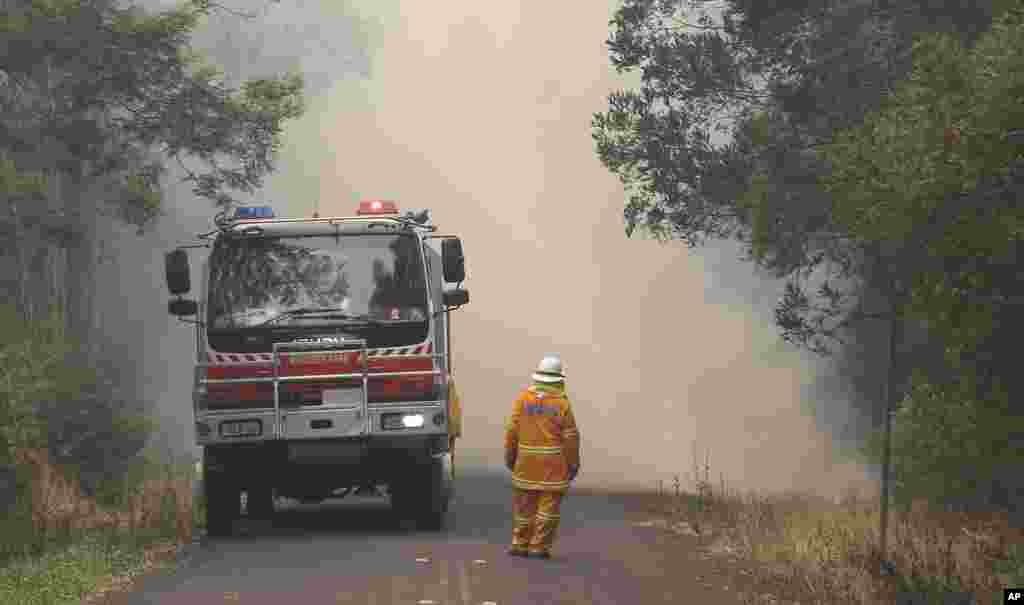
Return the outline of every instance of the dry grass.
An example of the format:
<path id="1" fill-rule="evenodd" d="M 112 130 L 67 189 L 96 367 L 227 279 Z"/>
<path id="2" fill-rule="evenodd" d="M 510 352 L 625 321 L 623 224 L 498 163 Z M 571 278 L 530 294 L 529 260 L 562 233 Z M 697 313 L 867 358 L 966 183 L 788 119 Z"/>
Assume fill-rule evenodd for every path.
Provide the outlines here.
<path id="1" fill-rule="evenodd" d="M 30 483 L 28 499 L 33 530 L 44 534 L 71 529 L 117 528 L 130 530 L 163 528 L 169 523 L 173 524 L 175 538 L 187 543 L 192 540 L 194 521 L 192 478 L 185 476 L 146 479 L 125 498 L 124 506 L 116 510 L 103 510 L 94 499 L 84 496 L 77 482 L 68 478 L 50 462 L 45 450 L 20 450 L 15 452 L 15 460 L 22 469 L 29 469 Z"/>
<path id="2" fill-rule="evenodd" d="M 807 604 L 871 605 L 896 602 L 897 591 L 912 591 L 940 597 L 951 592 L 973 592 L 977 603 L 993 603 L 1002 596 L 1003 587 L 1024 584 L 1024 547 L 1024 532 L 1012 528 L 1005 514 L 953 514 L 930 510 L 924 502 L 918 502 L 908 511 L 890 512 L 889 559 L 896 565 L 897 577 L 882 575 L 878 549 L 879 514 L 876 502 L 852 493 L 837 501 L 804 494 L 769 495 L 731 491 L 722 483 L 713 487 L 709 481 L 707 463 L 690 493 L 684 492 L 677 476 L 671 490 L 661 486 L 661 509 L 672 528 L 699 536 L 709 551 L 745 561 L 755 572 L 757 593 Z"/>
<path id="3" fill-rule="evenodd" d="M 0 570 L 0 602 L 35 603 L 53 605 L 94 600 L 98 594 L 125 587 L 135 575 L 167 559 L 177 544 L 191 542 L 195 525 L 191 474 L 167 467 L 163 477 L 148 477 L 125 494 L 118 506 L 105 508 L 83 494 L 76 481 L 70 479 L 50 462 L 44 450 L 21 450 L 14 453 L 16 462 L 28 478 L 16 511 L 3 520 L 0 531 L 5 538 L 1 547 L 4 565 Z"/>

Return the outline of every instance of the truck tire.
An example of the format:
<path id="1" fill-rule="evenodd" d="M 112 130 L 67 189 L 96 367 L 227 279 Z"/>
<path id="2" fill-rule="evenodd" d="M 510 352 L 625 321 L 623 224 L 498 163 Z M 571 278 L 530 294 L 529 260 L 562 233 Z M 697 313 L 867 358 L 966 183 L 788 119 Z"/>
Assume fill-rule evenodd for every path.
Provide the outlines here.
<path id="1" fill-rule="evenodd" d="M 223 475 L 216 473 L 210 473 L 204 466 L 203 483 L 203 489 L 206 511 L 206 534 L 211 537 L 231 536 L 233 521 L 238 517 L 240 510 L 240 489 L 236 486 L 228 483 Z"/>
<path id="2" fill-rule="evenodd" d="M 402 518 L 406 518 L 410 516 L 411 503 L 413 502 L 411 484 L 408 479 L 395 479 L 388 485 L 388 493 L 392 509 L 396 516 Z"/>
<path id="3" fill-rule="evenodd" d="M 388 487 L 393 509 L 401 518 L 415 521 L 418 527 L 430 531 L 439 531 L 443 529 L 447 514 L 449 501 L 448 484 L 444 476 L 445 468 L 440 459 L 432 459 L 415 465 L 407 476 L 400 478 Z"/>
<path id="4" fill-rule="evenodd" d="M 437 458 L 433 458 L 426 464 L 422 474 L 422 482 L 417 486 L 420 505 L 415 517 L 419 526 L 429 531 L 439 531 L 443 529 L 447 514 L 449 499 L 447 491 L 449 483 L 444 476 L 445 468 L 441 460 Z"/>
<path id="5" fill-rule="evenodd" d="M 267 520 L 272 518 L 274 513 L 274 505 L 273 488 L 266 486 L 256 486 L 248 490 L 247 501 L 247 516 L 252 519 L 256 519 Z"/>

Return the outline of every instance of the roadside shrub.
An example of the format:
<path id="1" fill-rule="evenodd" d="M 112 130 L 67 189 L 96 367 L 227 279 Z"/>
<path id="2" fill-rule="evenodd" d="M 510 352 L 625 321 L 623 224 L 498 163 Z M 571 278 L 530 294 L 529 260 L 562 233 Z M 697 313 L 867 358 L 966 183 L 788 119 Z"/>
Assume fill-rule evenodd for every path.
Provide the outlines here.
<path id="1" fill-rule="evenodd" d="M 910 392 L 894 415 L 892 441 L 894 500 L 905 509 L 915 499 L 924 499 L 950 507 L 979 509 L 1012 507 L 1016 503 L 1005 495 L 1014 493 L 1023 485 L 1017 470 L 1024 461 L 1024 453 L 1015 442 L 1018 435 L 1024 435 L 1024 415 L 1013 409 L 1009 394 L 996 388 L 985 400 L 974 396 L 978 389 L 969 375 L 961 376 L 957 381 L 944 385 L 931 384 L 920 375 L 915 375 Z M 865 449 L 867 460 L 876 463 L 880 461 L 883 435 L 879 432 L 874 434 Z"/>
<path id="2" fill-rule="evenodd" d="M 5 335 L 0 345 L 0 463 L 14 463 L 13 452 L 21 448 L 38 448 L 47 446 L 46 422 L 39 409 L 39 402 L 74 397 L 91 378 L 89 370 L 77 369 L 65 362 L 74 349 L 72 343 L 65 337 L 62 314 L 55 312 L 45 320 L 24 322 L 12 305 L 0 305 L 0 330 Z"/>
<path id="3" fill-rule="evenodd" d="M 91 364 L 87 356 L 65 333 L 63 315 L 57 310 L 44 320 L 23 321 L 12 305 L 0 305 L 0 328 L 5 338 L 0 344 L 0 464 L 14 471 L 14 483 L 5 482 L 0 497 L 5 509 L 0 524 L 0 561 L 22 556 L 37 556 L 45 551 L 64 547 L 79 538 L 77 530 L 106 524 L 97 515 L 100 508 L 115 509 L 127 502 L 150 468 L 137 455 L 157 427 L 153 421 L 127 407 L 127 397 L 118 393 L 107 363 Z M 81 476 L 89 475 L 91 485 L 83 491 Z M 133 468 L 143 466 L 132 479 L 126 478 Z M 84 492 L 100 496 L 97 500 L 82 497 Z"/>
<path id="4" fill-rule="evenodd" d="M 723 489 L 710 490 L 698 485 L 693 493 L 669 494 L 665 514 L 686 519 L 667 526 L 700 528 L 699 534 L 711 553 L 739 555 L 755 569 L 759 590 L 794 601 L 827 605 L 871 605 L 894 602 L 898 591 L 912 591 L 938 602 L 953 592 L 973 592 L 977 603 L 991 603 L 1002 596 L 1002 588 L 1024 584 L 1024 531 L 1012 525 L 1006 511 L 951 513 L 923 498 L 915 499 L 902 510 L 893 511 L 890 523 L 888 559 L 895 563 L 896 577 L 881 575 L 878 549 L 879 512 L 877 502 L 849 493 L 835 500 L 803 494 L 743 494 Z M 678 506 L 685 499 L 702 501 L 700 506 Z"/>

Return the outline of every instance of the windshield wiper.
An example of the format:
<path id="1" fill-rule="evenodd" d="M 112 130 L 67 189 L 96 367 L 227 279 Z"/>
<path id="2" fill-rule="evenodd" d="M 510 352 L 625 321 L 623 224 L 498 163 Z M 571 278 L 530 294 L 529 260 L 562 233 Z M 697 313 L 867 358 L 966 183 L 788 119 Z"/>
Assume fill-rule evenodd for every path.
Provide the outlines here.
<path id="1" fill-rule="evenodd" d="M 356 315 L 347 313 L 340 309 L 328 307 L 304 307 L 284 311 L 277 315 L 257 325 L 257 327 L 269 325 L 278 322 L 279 320 L 301 316 L 314 316 L 332 319 L 336 319 L 352 321 L 374 325 L 379 325 L 384 322 L 362 315 Z"/>

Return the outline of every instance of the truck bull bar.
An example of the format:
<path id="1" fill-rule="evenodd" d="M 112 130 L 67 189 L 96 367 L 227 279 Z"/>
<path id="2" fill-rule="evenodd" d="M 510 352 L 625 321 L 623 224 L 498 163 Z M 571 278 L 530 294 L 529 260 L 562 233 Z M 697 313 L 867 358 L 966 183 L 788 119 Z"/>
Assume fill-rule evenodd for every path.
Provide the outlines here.
<path id="1" fill-rule="evenodd" d="M 199 360 L 195 367 L 197 385 L 273 383 L 274 421 L 273 439 L 281 439 L 280 396 L 280 384 L 284 382 L 309 382 L 345 379 L 361 379 L 361 400 L 358 407 L 358 412 L 363 422 L 363 433 L 371 433 L 371 421 L 368 397 L 368 383 L 370 379 L 410 376 L 442 375 L 443 370 L 436 367 L 431 370 L 418 370 L 391 372 L 371 372 L 368 365 L 367 344 L 365 339 L 339 339 L 333 342 L 289 342 L 273 344 L 271 361 L 234 361 L 214 363 Z M 281 353 L 287 353 L 289 358 L 337 351 L 348 352 L 358 352 L 362 361 L 361 372 L 323 374 L 281 375 Z M 271 364 L 274 376 L 215 379 L 211 379 L 203 375 L 204 370 L 211 367 L 267 366 Z M 251 413 L 253 410 L 233 410 L 229 412 L 213 413 L 215 417 Z M 352 409 L 347 405 L 318 406 L 318 410 Z M 433 352 L 422 356 L 441 360 L 445 355 Z M 198 396 L 194 400 L 194 413 L 197 418 L 200 414 Z"/>

